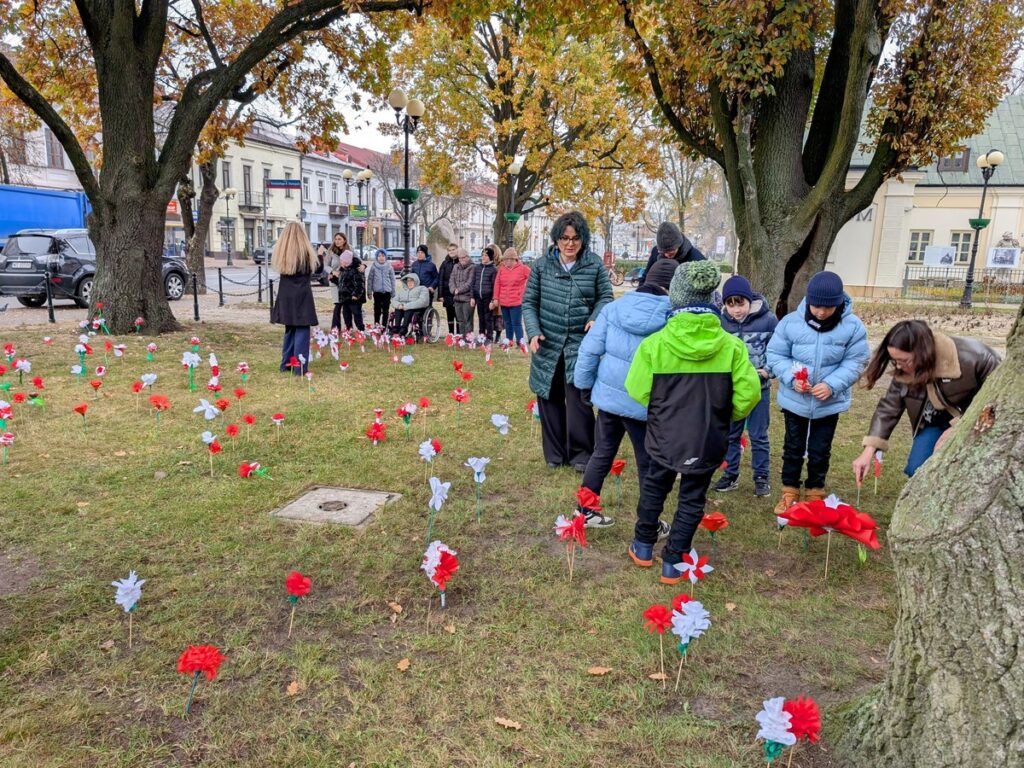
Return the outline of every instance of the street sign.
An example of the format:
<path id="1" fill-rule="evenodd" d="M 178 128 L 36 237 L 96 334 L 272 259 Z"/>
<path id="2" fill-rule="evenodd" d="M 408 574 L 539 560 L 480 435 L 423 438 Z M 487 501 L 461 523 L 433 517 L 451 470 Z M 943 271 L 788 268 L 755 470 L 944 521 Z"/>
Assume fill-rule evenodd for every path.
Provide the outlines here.
<path id="1" fill-rule="evenodd" d="M 192 213 L 192 218 L 194 222 L 198 222 L 199 218 L 199 211 L 197 210 L 193 210 Z"/>
<path id="2" fill-rule="evenodd" d="M 301 179 L 268 179 L 265 180 L 265 185 L 267 189 L 301 189 Z"/>

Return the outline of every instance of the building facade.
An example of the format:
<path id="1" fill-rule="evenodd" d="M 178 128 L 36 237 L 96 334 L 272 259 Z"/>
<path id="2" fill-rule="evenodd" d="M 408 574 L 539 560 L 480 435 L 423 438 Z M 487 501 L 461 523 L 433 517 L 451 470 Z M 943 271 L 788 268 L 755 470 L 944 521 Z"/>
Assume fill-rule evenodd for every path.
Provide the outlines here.
<path id="1" fill-rule="evenodd" d="M 82 191 L 82 187 L 68 157 L 59 142 L 49 128 L 43 126 L 24 134 L 10 145 L 8 163 L 11 184 L 65 191 Z M 87 157 L 92 160 L 92 153 L 88 152 Z"/>

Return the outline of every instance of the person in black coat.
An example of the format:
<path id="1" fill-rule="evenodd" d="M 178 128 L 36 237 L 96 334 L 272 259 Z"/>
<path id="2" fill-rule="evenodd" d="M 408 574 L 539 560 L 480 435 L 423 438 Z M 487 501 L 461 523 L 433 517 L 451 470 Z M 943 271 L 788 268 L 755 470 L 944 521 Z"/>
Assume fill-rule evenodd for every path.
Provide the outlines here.
<path id="1" fill-rule="evenodd" d="M 271 323 L 285 325 L 280 371 L 284 372 L 290 370 L 293 375 L 304 375 L 308 364 L 310 349 L 310 327 L 318 324 L 311 284 L 311 277 L 318 265 L 317 255 L 302 226 L 294 222 L 288 224 L 274 247 L 270 266 L 279 274 L 276 299 L 271 311 Z M 299 361 L 299 365 L 290 364 L 293 358 Z"/>
<path id="2" fill-rule="evenodd" d="M 446 257 L 442 262 L 439 268 L 439 281 L 437 294 L 442 301 L 447 316 L 448 334 L 454 334 L 456 330 L 456 316 L 453 295 L 449 285 L 452 271 L 457 262 L 457 254 L 458 246 L 452 242 L 448 244 Z"/>
<path id="3" fill-rule="evenodd" d="M 495 330 L 495 318 L 492 304 L 494 297 L 494 284 L 497 274 L 495 263 L 497 246 L 489 245 L 481 250 L 481 262 L 474 267 L 472 286 L 472 298 L 470 304 L 476 307 L 479 331 L 486 343 L 490 343 L 494 340 Z"/>
<path id="4" fill-rule="evenodd" d="M 365 330 L 362 312 L 362 307 L 366 300 L 366 294 L 364 274 L 365 268 L 359 259 L 350 251 L 346 251 L 339 256 L 338 283 L 338 300 L 341 306 L 345 330 L 350 330 L 354 327 L 361 331 Z"/>
<path id="5" fill-rule="evenodd" d="M 638 283 L 643 286 L 646 276 L 659 258 L 673 258 L 680 264 L 688 262 L 707 260 L 705 256 L 682 232 L 676 224 L 669 222 L 662 222 L 657 231 L 655 241 L 643 276 Z"/>
<path id="6" fill-rule="evenodd" d="M 436 296 L 439 278 L 439 272 L 432 260 L 426 245 L 422 244 L 417 246 L 415 254 L 415 260 L 410 266 L 410 272 L 416 274 L 422 286 L 428 289 L 432 303 Z"/>

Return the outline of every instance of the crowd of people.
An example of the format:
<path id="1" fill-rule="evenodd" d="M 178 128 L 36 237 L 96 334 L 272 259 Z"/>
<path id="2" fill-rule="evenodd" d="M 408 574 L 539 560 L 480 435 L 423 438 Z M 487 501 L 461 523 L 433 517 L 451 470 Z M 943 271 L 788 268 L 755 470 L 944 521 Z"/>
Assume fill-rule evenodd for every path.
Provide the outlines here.
<path id="1" fill-rule="evenodd" d="M 826 270 L 813 275 L 798 308 L 778 320 L 747 278 L 736 274 L 722 282 L 721 272 L 671 222 L 660 225 L 640 288 L 615 299 L 606 268 L 590 247 L 590 228 L 582 213 L 561 214 L 551 227 L 549 251 L 531 269 L 521 263 L 514 249 L 483 248 L 479 265 L 453 243 L 438 268 L 423 245 L 409 273 L 398 278 L 380 250 L 364 282 L 364 267 L 339 233 L 326 260 L 335 292 L 334 328 L 361 328 L 367 285 L 374 301 L 374 323 L 384 323 L 390 310 L 394 331 L 406 334 L 413 317 L 439 298 L 447 316 L 448 331 L 470 338 L 474 330 L 485 344 L 498 340 L 499 317 L 508 343 L 527 344 L 531 355 L 529 387 L 537 395 L 543 454 L 549 470 L 568 466 L 582 474 L 576 511 L 592 529 L 614 524 L 600 509 L 600 494 L 624 437 L 629 436 L 636 462 L 640 498 L 629 556 L 639 567 L 651 567 L 658 540 L 662 539 L 660 581 L 673 585 L 683 578 L 676 566 L 689 550 L 716 473 L 715 491 L 737 491 L 743 434 L 749 435 L 755 496 L 771 495 L 769 429 L 773 383 L 784 426 L 777 515 L 799 501 L 825 500 L 832 447 L 840 415 L 849 410 L 857 382 L 871 390 L 886 374 L 893 374 L 851 468 L 859 485 L 906 411 L 912 427 L 912 445 L 904 472 L 911 477 L 940 446 L 1000 360 L 996 353 L 976 339 L 948 337 L 916 319 L 895 323 L 872 354 L 866 331 L 838 274 Z M 309 280 L 318 260 L 300 225 L 290 224 L 275 248 L 272 263 L 282 278 L 272 320 L 285 326 L 282 371 L 292 356 L 308 355 L 310 326 L 317 324 Z M 665 502 L 678 480 L 678 495 L 671 525 L 660 520 Z"/>

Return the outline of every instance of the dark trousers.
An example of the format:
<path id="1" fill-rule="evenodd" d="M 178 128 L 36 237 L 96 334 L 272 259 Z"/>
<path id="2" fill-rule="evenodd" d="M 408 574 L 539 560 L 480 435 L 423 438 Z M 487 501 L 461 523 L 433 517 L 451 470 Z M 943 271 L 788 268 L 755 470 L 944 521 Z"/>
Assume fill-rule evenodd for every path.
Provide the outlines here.
<path id="1" fill-rule="evenodd" d="M 645 448 L 646 422 L 635 420 L 598 410 L 596 422 L 596 432 L 594 449 L 585 471 L 581 485 L 599 495 L 624 437 L 628 433 L 634 451 L 639 479 L 641 487 L 651 460 Z"/>
<path id="2" fill-rule="evenodd" d="M 565 382 L 565 360 L 563 355 L 559 359 L 554 372 L 548 399 L 538 397 L 543 450 L 546 462 L 561 465 L 587 465 L 593 451 L 595 422 L 593 409 L 583 402 L 582 392 L 574 386 Z"/>
<path id="3" fill-rule="evenodd" d="M 421 309 L 395 309 L 391 331 L 393 333 L 397 331 L 403 337 L 408 335 L 410 325 L 414 318 L 419 318 L 419 327 L 422 334 L 422 316 L 426 312 L 426 308 Z"/>
<path id="4" fill-rule="evenodd" d="M 677 505 L 669 536 L 661 554 L 663 562 L 674 564 L 680 562 L 682 554 L 690 550 L 693 537 L 704 515 L 707 491 L 714 473 L 712 470 L 701 474 L 682 474 L 680 478 Z M 658 535 L 658 524 L 665 502 L 675 483 L 677 473 L 675 469 L 668 468 L 652 459 L 641 487 L 634 535 L 637 541 L 647 544 L 656 544 Z"/>
<path id="5" fill-rule="evenodd" d="M 304 375 L 308 366 L 308 361 L 310 353 L 310 326 L 294 326 L 286 325 L 282 349 L 282 360 L 280 368 L 282 372 L 290 370 L 295 375 Z M 293 356 L 298 359 L 301 357 L 307 359 L 307 364 L 289 369 L 286 364 Z"/>
<path id="6" fill-rule="evenodd" d="M 728 465 L 724 474 L 735 478 L 740 472 L 740 461 L 742 453 L 740 442 L 745 427 L 749 437 L 754 478 L 768 478 L 770 470 L 770 452 L 768 436 L 770 417 L 771 388 L 767 387 L 761 389 L 761 399 L 745 419 L 732 422 L 725 461 Z"/>
<path id="7" fill-rule="evenodd" d="M 490 342 L 494 340 L 494 335 L 496 322 L 496 318 L 493 312 L 489 307 L 490 299 L 478 299 L 476 308 L 477 312 L 479 332 Z"/>
<path id="8" fill-rule="evenodd" d="M 466 302 L 454 302 L 454 309 L 456 316 L 458 333 L 467 338 L 473 331 L 473 306 L 472 308 L 467 300 Z"/>
<path id="9" fill-rule="evenodd" d="M 826 477 L 829 468 L 832 443 L 840 414 L 813 419 L 808 419 L 783 409 L 785 424 L 785 435 L 781 478 L 784 486 L 799 488 L 805 455 L 807 460 L 807 478 L 804 484 L 806 488 L 821 489 L 825 487 Z"/>
<path id="10" fill-rule="evenodd" d="M 454 304 L 454 302 L 448 298 L 443 299 L 443 306 L 446 314 L 447 320 L 448 333 L 453 335 L 456 331 L 456 314 Z"/>
<path id="11" fill-rule="evenodd" d="M 350 330 L 353 326 L 361 332 L 365 330 L 362 311 L 362 302 L 353 300 L 342 302 L 342 311 L 346 330 Z"/>
<path id="12" fill-rule="evenodd" d="M 506 339 L 510 342 L 514 341 L 518 344 L 522 342 L 524 335 L 522 323 L 522 306 L 501 307 L 502 318 L 505 330 Z"/>
<path id="13" fill-rule="evenodd" d="M 336 328 L 341 330 L 341 313 L 342 303 L 334 303 L 332 316 L 331 327 L 332 329 Z"/>
<path id="14" fill-rule="evenodd" d="M 392 294 L 384 292 L 373 292 L 373 321 L 375 325 L 384 325 L 387 321 Z"/>

